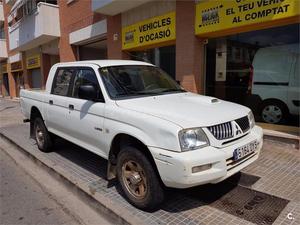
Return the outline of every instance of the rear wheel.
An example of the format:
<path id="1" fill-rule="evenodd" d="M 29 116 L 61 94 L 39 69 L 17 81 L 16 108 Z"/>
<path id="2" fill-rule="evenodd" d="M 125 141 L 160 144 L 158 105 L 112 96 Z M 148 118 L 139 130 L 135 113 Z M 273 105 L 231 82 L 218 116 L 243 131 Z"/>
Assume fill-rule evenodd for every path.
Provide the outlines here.
<path id="1" fill-rule="evenodd" d="M 44 152 L 48 152 L 52 151 L 50 150 L 52 146 L 52 140 L 50 134 L 45 126 L 43 119 L 39 117 L 34 120 L 34 133 L 36 142 L 39 149 Z"/>
<path id="2" fill-rule="evenodd" d="M 163 201 L 164 197 L 164 191 L 161 184 L 159 179 L 152 165 L 147 157 L 141 152 L 137 149 L 129 146 L 122 149 L 118 156 L 117 167 L 117 173 L 119 182 L 124 193 L 126 197 L 130 203 L 138 208 L 146 210 L 150 210 L 155 208 Z"/>

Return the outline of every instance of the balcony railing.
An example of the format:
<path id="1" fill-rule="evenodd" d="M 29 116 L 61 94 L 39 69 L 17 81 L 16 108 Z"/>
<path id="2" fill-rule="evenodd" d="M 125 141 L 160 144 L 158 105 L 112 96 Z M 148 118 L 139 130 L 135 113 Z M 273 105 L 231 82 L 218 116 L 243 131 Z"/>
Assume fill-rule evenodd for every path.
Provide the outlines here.
<path id="1" fill-rule="evenodd" d="M 60 37 L 59 11 L 58 6 L 53 4 L 43 3 L 45 2 L 39 2 L 35 10 L 31 13 L 23 17 L 15 23 L 10 26 L 9 31 L 9 46 L 10 50 L 15 50 L 22 51 L 30 49 L 41 45 Z"/>

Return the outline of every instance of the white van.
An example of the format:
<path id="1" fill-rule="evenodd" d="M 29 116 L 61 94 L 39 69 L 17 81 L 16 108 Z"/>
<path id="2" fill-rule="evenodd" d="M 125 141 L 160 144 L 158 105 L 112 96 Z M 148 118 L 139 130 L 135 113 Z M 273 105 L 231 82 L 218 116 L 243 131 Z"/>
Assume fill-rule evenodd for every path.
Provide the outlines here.
<path id="1" fill-rule="evenodd" d="M 261 117 L 264 122 L 276 124 L 283 122 L 289 114 L 295 115 L 299 115 L 299 101 L 300 97 L 299 82 L 300 75 L 299 74 L 299 43 L 286 45 L 269 47 L 259 49 L 256 53 L 253 60 L 253 68 L 252 75 L 249 80 L 252 84 L 251 90 L 252 94 L 258 96 L 261 100 L 259 111 Z"/>

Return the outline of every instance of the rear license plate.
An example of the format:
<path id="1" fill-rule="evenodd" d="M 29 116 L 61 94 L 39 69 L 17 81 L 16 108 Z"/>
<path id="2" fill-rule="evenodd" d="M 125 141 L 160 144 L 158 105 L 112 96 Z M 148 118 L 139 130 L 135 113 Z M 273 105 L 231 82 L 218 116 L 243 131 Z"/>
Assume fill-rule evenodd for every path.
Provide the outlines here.
<path id="1" fill-rule="evenodd" d="M 235 161 L 236 161 L 245 157 L 249 155 L 255 151 L 258 145 L 258 143 L 255 139 L 255 141 L 249 143 L 245 145 L 234 150 L 233 154 L 234 160 Z"/>

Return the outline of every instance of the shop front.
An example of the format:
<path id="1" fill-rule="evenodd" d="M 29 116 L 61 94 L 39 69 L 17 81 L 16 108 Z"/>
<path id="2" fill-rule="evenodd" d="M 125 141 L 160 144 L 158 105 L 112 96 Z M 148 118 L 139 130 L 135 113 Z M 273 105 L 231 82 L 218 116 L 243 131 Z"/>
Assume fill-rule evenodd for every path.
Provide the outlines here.
<path id="1" fill-rule="evenodd" d="M 175 74 L 176 56 L 175 48 L 176 32 L 175 27 L 176 23 L 175 18 L 175 11 L 165 13 L 149 18 L 136 23 L 131 24 L 122 28 L 122 50 L 128 54 L 130 59 L 149 62 L 156 65 L 161 68 L 169 74 L 175 79 L 176 73 Z"/>
<path id="2" fill-rule="evenodd" d="M 41 72 L 41 60 L 40 55 L 34 55 L 26 58 L 26 67 L 28 75 L 29 78 L 30 76 L 31 85 L 29 86 L 33 89 L 41 89 L 42 87 L 43 80 Z"/>
<path id="3" fill-rule="evenodd" d="M 207 38 L 205 76 L 206 95 L 215 96 L 219 98 L 245 105 L 251 108 L 255 115 L 257 121 L 262 123 L 263 127 L 283 131 L 298 132 L 299 122 L 299 100 L 300 94 L 299 81 L 300 77 L 299 70 L 299 1 L 286 0 L 278 1 L 237 1 L 207 1 L 198 3 L 196 7 L 196 20 L 195 29 L 196 35 L 202 38 Z"/>
<path id="4" fill-rule="evenodd" d="M 251 108 L 255 115 L 257 121 L 262 122 L 262 126 L 271 129 L 298 133 L 300 104 L 299 71 L 299 65 L 300 61 L 299 54 L 299 1 L 286 0 L 270 1 L 243 1 L 238 0 L 234 1 L 202 1 L 196 5 L 196 17 L 195 32 L 198 37 L 207 39 L 205 51 L 206 56 L 205 77 L 206 95 L 215 96 L 222 99 L 245 105 Z"/>
<path id="5" fill-rule="evenodd" d="M 15 93 L 14 93 L 16 97 L 19 97 L 20 95 L 20 89 L 24 87 L 23 67 L 22 61 L 17 61 L 10 64 L 10 69 L 12 76 L 14 84 L 15 90 L 14 88 Z M 13 96 L 12 93 L 11 93 L 12 97 Z"/>

